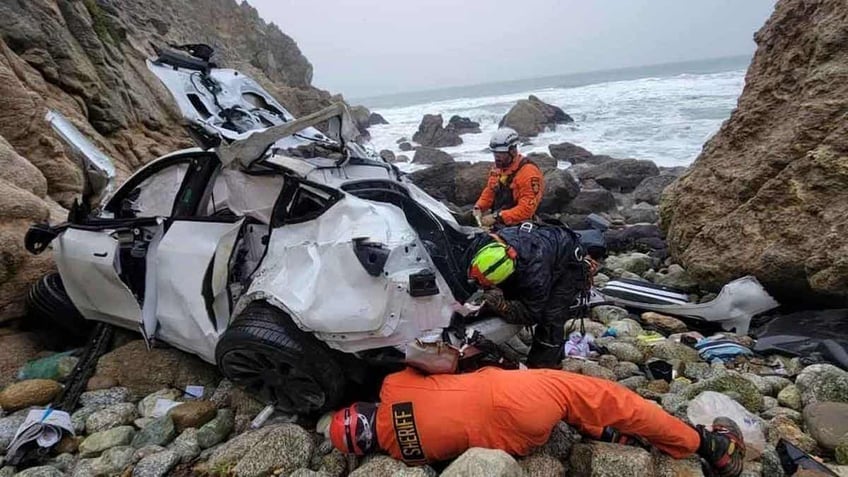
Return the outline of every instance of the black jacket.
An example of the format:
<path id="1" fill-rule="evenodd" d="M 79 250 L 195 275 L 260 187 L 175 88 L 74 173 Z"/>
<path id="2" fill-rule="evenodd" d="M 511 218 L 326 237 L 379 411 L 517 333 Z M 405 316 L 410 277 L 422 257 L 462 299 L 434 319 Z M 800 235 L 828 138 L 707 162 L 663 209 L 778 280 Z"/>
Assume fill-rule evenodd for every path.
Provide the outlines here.
<path id="1" fill-rule="evenodd" d="M 585 279 L 583 275 L 583 250 L 579 243 L 577 235 L 568 228 L 550 225 L 525 223 L 520 225 L 502 228 L 495 232 L 502 240 L 517 251 L 516 269 L 512 275 L 498 286 L 504 293 L 504 297 L 509 300 L 517 300 L 524 304 L 533 320 L 538 323 L 549 322 L 557 318 L 562 319 L 578 294 Z M 487 234 L 480 234 L 470 246 L 469 261 L 477 250 L 494 239 Z"/>

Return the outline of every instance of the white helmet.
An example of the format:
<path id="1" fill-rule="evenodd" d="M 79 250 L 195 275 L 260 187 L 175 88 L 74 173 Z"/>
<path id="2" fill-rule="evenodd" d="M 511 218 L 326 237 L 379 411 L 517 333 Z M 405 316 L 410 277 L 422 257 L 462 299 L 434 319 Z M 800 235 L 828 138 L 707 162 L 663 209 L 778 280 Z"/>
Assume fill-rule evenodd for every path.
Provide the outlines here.
<path id="1" fill-rule="evenodd" d="M 519 139 L 518 133 L 512 128 L 505 127 L 503 128 L 499 128 L 491 137 L 489 145 L 491 152 L 508 152 L 510 147 L 517 146 Z"/>

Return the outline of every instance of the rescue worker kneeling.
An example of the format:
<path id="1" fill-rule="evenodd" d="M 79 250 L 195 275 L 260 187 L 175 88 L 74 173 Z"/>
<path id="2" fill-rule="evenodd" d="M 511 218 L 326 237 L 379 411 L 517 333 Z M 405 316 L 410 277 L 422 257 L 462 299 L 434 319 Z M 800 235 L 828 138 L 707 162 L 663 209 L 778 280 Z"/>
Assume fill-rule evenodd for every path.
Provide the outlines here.
<path id="1" fill-rule="evenodd" d="M 411 368 L 388 376 L 383 383 L 380 395 L 381 403 L 357 403 L 322 418 L 318 427 L 341 452 L 360 455 L 382 451 L 412 466 L 451 459 L 472 447 L 500 449 L 514 455 L 526 455 L 547 442 L 555 425 L 562 420 L 596 440 L 610 434 L 613 428 L 623 435 L 641 438 L 674 458 L 685 458 L 696 453 L 703 458 L 717 477 L 738 476 L 742 470 L 745 447 L 739 427 L 728 418 L 716 418 L 710 431 L 701 425 L 694 428 L 668 414 L 660 407 L 617 383 L 558 370 L 506 370 L 488 367 L 469 374 L 453 375 L 424 375 Z"/>

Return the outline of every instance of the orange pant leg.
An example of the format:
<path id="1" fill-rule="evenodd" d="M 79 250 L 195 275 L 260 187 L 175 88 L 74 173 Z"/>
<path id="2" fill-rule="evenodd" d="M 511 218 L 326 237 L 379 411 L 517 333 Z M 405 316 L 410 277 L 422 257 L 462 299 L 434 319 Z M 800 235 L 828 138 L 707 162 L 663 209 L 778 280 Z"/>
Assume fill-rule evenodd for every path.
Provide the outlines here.
<path id="1" fill-rule="evenodd" d="M 557 384 L 567 401 L 563 420 L 594 437 L 599 437 L 603 428 L 610 425 L 622 433 L 643 438 L 662 451 L 675 458 L 685 458 L 696 452 L 699 446 L 700 438 L 694 429 L 680 420 L 665 412 L 661 407 L 616 383 L 596 378 L 566 373 L 557 373 Z"/>

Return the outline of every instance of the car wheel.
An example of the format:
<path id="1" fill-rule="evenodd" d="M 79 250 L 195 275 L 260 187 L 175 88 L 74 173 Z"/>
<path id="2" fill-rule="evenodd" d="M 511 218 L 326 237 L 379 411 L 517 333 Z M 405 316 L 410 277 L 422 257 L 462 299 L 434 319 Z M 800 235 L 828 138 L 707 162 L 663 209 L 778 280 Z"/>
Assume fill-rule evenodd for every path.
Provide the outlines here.
<path id="1" fill-rule="evenodd" d="M 29 292 L 26 302 L 28 313 L 32 320 L 37 326 L 57 332 L 56 336 L 62 336 L 68 344 L 77 343 L 86 339 L 92 330 L 95 323 L 87 320 L 81 315 L 67 294 L 60 275 L 54 272 L 46 275 L 33 285 Z"/>
<path id="2" fill-rule="evenodd" d="M 334 358 L 331 350 L 312 335 L 299 329 L 284 312 L 266 302 L 254 302 L 247 306 L 222 335 L 216 347 L 216 361 L 221 373 L 235 384 L 267 403 L 275 403 L 278 410 L 289 413 L 306 414 L 331 410 L 338 404 L 344 391 L 345 377 L 341 367 Z"/>

